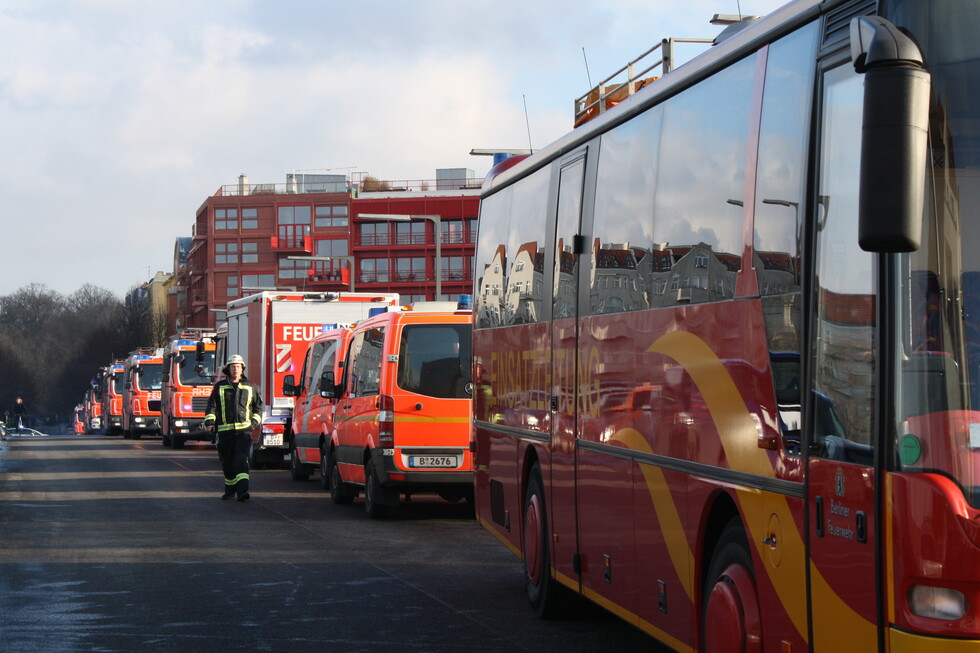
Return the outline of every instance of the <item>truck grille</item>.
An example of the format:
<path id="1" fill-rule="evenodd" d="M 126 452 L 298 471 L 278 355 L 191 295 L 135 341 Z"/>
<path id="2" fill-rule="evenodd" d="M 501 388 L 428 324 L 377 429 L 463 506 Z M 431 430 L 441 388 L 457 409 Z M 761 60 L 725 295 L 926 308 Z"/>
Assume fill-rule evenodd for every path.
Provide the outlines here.
<path id="1" fill-rule="evenodd" d="M 154 400 L 148 400 L 148 410 L 152 412 L 159 412 L 161 409 L 161 401 L 158 399 Z"/>
<path id="2" fill-rule="evenodd" d="M 198 413 L 205 413 L 207 406 L 209 397 L 200 396 L 196 396 L 192 398 L 192 408 L 193 412 Z"/>

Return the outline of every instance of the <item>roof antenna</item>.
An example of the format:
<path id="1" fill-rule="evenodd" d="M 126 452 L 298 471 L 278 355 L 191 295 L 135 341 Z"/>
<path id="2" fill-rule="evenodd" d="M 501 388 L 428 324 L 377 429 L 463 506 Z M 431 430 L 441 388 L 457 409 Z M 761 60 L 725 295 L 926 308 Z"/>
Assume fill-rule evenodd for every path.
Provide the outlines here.
<path id="1" fill-rule="evenodd" d="M 740 8 L 740 4 L 739 0 L 736 0 L 736 2 L 738 14 L 740 18 L 741 19 L 743 15 Z"/>
<path id="2" fill-rule="evenodd" d="M 584 46 L 582 47 L 583 57 L 585 63 L 586 71 L 590 90 L 593 86 L 592 85 L 586 53 Z"/>
<path id="3" fill-rule="evenodd" d="M 522 93 L 522 98 L 524 106 L 525 117 L 527 133 L 528 135 L 529 151 L 534 152 L 531 144 L 531 137 L 530 132 L 528 115 L 526 101 L 526 96 Z"/>

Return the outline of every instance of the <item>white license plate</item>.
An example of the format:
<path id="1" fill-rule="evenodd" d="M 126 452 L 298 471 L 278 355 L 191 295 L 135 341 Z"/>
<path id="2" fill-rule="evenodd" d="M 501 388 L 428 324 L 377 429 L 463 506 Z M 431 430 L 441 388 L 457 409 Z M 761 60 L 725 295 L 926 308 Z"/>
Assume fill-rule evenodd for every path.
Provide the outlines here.
<path id="1" fill-rule="evenodd" d="M 409 467 L 416 468 L 453 468 L 458 467 L 458 456 L 409 456 L 408 461 Z"/>
<path id="2" fill-rule="evenodd" d="M 283 446 L 283 434 L 269 434 L 263 436 L 263 442 L 264 446 Z"/>

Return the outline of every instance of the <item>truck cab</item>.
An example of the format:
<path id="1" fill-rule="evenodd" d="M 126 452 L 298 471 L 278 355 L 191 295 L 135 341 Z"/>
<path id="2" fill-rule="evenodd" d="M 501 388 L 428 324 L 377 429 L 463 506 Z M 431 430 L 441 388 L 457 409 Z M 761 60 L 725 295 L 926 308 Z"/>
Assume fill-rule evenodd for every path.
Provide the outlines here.
<path id="1" fill-rule="evenodd" d="M 144 434 L 160 434 L 160 411 L 162 380 L 162 348 L 140 348 L 133 351 L 126 360 L 123 381 L 123 393 L 121 426 L 124 436 L 138 439 Z"/>
<path id="2" fill-rule="evenodd" d="M 160 427 L 163 445 L 177 449 L 183 447 L 188 440 L 210 441 L 210 434 L 203 426 L 208 400 L 215 380 L 215 352 L 214 331 L 201 332 L 183 332 L 172 337 L 163 351 Z"/>
<path id="3" fill-rule="evenodd" d="M 284 377 L 282 393 L 286 396 L 294 397 L 293 413 L 289 428 L 290 460 L 290 472 L 293 480 L 301 481 L 306 480 L 315 472 L 320 472 L 321 487 L 329 488 L 328 446 L 333 430 L 333 415 L 337 400 L 335 388 L 342 377 L 344 358 L 352 329 L 348 326 L 328 330 L 315 336 L 308 348 L 298 380 L 291 374 Z"/>

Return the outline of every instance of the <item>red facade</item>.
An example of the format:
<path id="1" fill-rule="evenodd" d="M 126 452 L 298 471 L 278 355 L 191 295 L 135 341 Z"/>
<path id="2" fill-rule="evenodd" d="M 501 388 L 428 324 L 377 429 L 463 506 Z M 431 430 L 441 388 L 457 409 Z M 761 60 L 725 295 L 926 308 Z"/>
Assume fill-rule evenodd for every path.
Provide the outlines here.
<path id="1" fill-rule="evenodd" d="M 365 190 L 365 184 L 335 184 L 328 189 L 338 192 L 296 192 L 296 186 L 243 183 L 222 187 L 197 209 L 189 251 L 179 265 L 175 256 L 175 296 L 170 303 L 176 327 L 214 328 L 222 319 L 228 301 L 261 290 L 399 292 L 403 304 L 421 300 L 452 299 L 472 291 L 472 262 L 479 202 L 477 181 L 467 179 L 446 190 L 444 180 L 435 191 L 436 182 L 418 184 L 376 183 L 377 190 Z M 439 279 L 442 297 L 437 297 L 437 230 L 441 233 Z M 360 218 L 361 214 L 373 214 L 374 218 Z M 424 216 L 407 220 L 403 216 Z"/>

